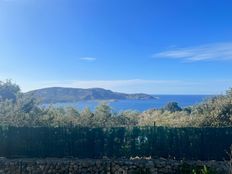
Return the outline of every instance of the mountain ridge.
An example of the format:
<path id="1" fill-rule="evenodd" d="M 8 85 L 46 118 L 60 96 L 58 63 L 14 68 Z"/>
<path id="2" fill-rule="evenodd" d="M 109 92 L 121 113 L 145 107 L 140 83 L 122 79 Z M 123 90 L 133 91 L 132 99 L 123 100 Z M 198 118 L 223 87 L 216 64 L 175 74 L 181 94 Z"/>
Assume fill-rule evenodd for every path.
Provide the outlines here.
<path id="1" fill-rule="evenodd" d="M 101 88 L 89 88 L 85 89 L 81 88 L 76 88 L 56 87 L 51 87 L 47 88 L 44 88 L 31 91 L 25 93 L 24 95 L 32 97 L 37 99 L 42 103 L 61 103 L 74 102 L 90 100 L 123 100 L 132 99 L 143 100 L 150 99 L 154 99 L 156 98 L 151 95 L 140 93 L 130 94 L 118 92 L 113 92 L 113 91 Z"/>

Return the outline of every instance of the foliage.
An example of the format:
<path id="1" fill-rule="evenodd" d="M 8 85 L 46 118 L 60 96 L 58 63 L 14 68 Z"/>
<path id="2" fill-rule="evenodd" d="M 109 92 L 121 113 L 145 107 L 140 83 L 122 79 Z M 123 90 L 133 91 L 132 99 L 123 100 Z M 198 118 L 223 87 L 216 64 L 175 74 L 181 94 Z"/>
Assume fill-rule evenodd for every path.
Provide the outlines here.
<path id="1" fill-rule="evenodd" d="M 64 108 L 58 108 L 53 106 L 45 107 L 41 107 L 36 99 L 22 93 L 17 85 L 8 80 L 5 82 L 0 82 L 0 125 L 23 127 L 21 126 L 34 127 L 39 127 L 43 126 L 52 127 L 66 126 L 97 127 L 111 127 L 134 126 L 154 126 L 181 127 L 225 127 L 232 126 L 232 89 L 228 90 L 225 95 L 216 96 L 197 105 L 185 108 L 180 108 L 176 102 L 170 102 L 162 109 L 157 110 L 155 109 L 146 111 L 142 113 L 130 110 L 117 113 L 114 113 L 108 105 L 104 103 L 98 106 L 94 112 L 87 108 L 81 111 L 75 109 L 70 107 Z"/>
<path id="2" fill-rule="evenodd" d="M 181 110 L 177 111 L 178 105 L 175 103 L 170 103 L 162 110 L 153 110 L 147 111 L 141 114 L 139 121 L 139 125 L 153 125 L 155 121 L 155 123 L 159 126 L 183 127 L 227 127 L 232 126 L 232 89 L 226 92 L 226 95 L 216 96 L 205 101 L 195 106 L 188 107 Z M 176 110 L 172 109 L 176 107 Z"/>
<path id="3" fill-rule="evenodd" d="M 209 169 L 209 168 L 204 165 L 202 169 L 198 170 L 194 169 L 192 170 L 192 174 L 215 174 L 215 172 L 214 171 Z"/>
<path id="4" fill-rule="evenodd" d="M 169 102 L 164 108 L 165 111 L 168 111 L 172 113 L 175 112 L 182 111 L 182 109 L 178 104 L 177 102 Z"/>
<path id="5" fill-rule="evenodd" d="M 20 89 L 18 85 L 12 83 L 10 80 L 6 80 L 6 82 L 4 82 L 0 81 L 0 101 L 4 101 L 9 100 L 16 101 L 17 95 L 20 93 Z"/>
<path id="6" fill-rule="evenodd" d="M 180 173 L 185 174 L 216 174 L 216 172 L 212 169 L 211 169 L 205 165 L 203 166 L 196 165 L 192 165 L 185 163 L 184 162 L 180 168 Z"/>

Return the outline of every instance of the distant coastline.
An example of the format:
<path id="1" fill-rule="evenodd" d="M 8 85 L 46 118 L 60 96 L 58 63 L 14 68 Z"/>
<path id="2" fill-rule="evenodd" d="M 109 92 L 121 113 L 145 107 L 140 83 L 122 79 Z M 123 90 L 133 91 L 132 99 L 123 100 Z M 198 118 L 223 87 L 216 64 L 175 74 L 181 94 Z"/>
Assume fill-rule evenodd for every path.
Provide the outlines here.
<path id="1" fill-rule="evenodd" d="M 151 95 L 141 93 L 131 94 L 130 94 L 115 92 L 101 88 L 92 88 L 88 89 L 76 88 L 69 88 L 53 87 L 51 88 L 45 88 L 32 91 L 25 93 L 24 95 L 28 97 L 32 97 L 38 100 L 43 104 L 48 103 L 67 103 L 71 102 L 88 101 L 100 100 L 101 101 L 110 101 L 125 100 L 129 99 L 142 100 L 155 99 L 155 97 Z"/>

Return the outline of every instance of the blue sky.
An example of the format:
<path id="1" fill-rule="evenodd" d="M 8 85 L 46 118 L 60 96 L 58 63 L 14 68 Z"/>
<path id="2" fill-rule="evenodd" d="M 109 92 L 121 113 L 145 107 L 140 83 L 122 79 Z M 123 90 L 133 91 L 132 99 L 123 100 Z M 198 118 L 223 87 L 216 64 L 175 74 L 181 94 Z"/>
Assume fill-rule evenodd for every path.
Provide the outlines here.
<path id="1" fill-rule="evenodd" d="M 228 0 L 122 0 L 0 0 L 0 80 L 11 79 L 20 85 L 23 91 L 54 86 L 90 88 L 95 87 L 102 87 L 116 91 L 133 93 L 138 92 L 157 94 L 221 94 L 232 85 L 232 1 Z"/>

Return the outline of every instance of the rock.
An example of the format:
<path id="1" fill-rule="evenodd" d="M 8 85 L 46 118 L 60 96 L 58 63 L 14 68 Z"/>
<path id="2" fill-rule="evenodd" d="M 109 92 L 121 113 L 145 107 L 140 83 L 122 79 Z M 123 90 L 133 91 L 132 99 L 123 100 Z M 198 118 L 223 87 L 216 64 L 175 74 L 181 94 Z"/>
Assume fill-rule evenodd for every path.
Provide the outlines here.
<path id="1" fill-rule="evenodd" d="M 223 174 L 227 173 L 228 169 L 228 162 L 208 161 L 187 161 L 168 160 L 163 158 L 157 159 L 148 159 L 142 158 L 134 160 L 125 159 L 115 160 L 106 159 L 98 160 L 94 160 L 66 159 L 42 159 L 38 160 L 34 159 L 14 159 L 16 160 L 2 159 L 0 161 L 0 174 L 20 174 L 20 170 L 22 170 L 21 173 L 29 174 L 33 172 L 33 174 L 64 174 L 89 173 L 108 174 L 112 173 L 125 174 L 141 173 L 164 174 L 170 174 L 178 172 L 183 163 L 193 167 L 199 166 L 201 167 L 205 165 L 210 168 L 215 169 L 219 174 Z"/>

